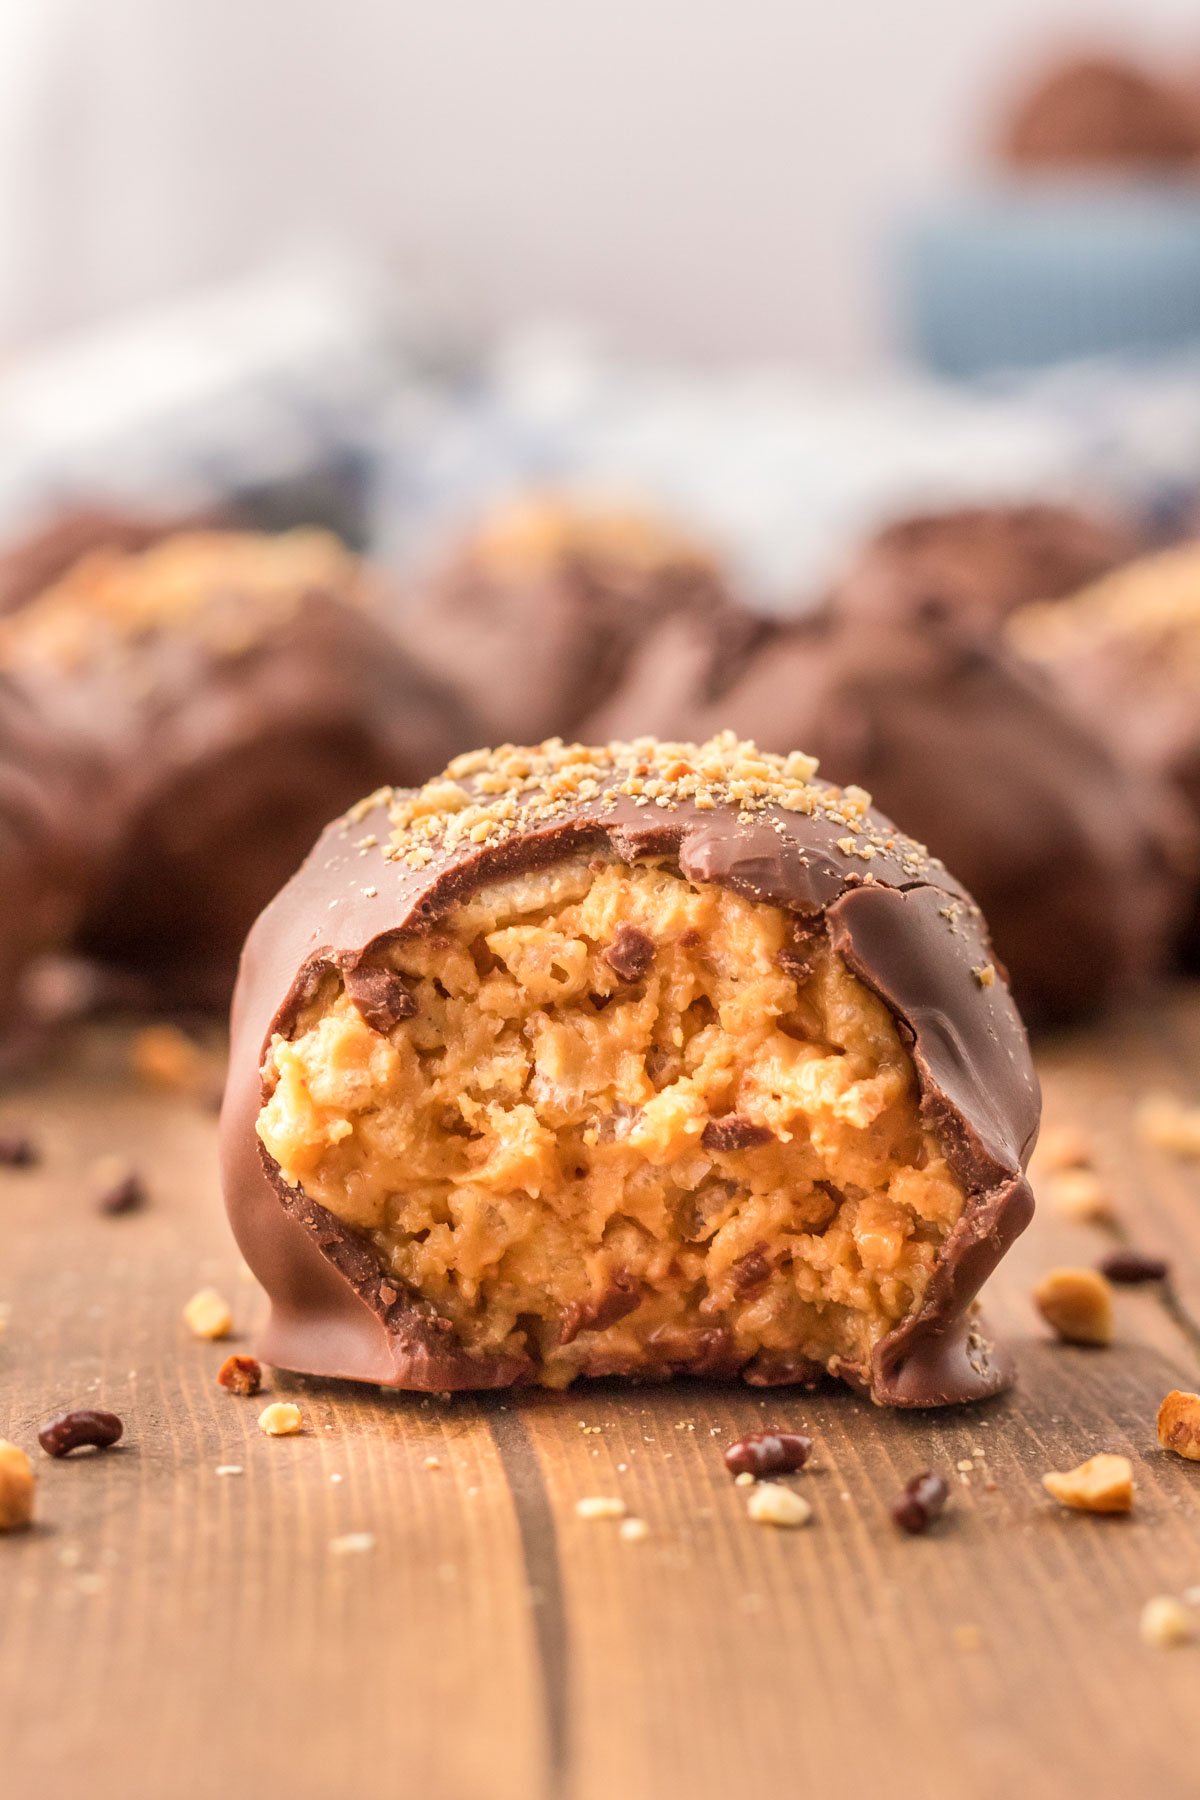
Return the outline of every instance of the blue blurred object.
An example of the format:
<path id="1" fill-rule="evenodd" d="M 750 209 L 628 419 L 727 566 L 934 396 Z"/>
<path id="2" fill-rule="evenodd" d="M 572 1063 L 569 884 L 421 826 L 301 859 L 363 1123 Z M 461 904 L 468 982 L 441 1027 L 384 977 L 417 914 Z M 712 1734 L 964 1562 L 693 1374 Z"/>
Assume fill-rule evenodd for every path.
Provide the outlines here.
<path id="1" fill-rule="evenodd" d="M 932 210 L 911 221 L 898 247 L 902 313 L 908 344 L 928 369 L 956 379 L 1101 355 L 1155 354 L 1200 346 L 1200 189 L 1166 184 L 1121 186 L 1082 182 L 991 189 Z"/>

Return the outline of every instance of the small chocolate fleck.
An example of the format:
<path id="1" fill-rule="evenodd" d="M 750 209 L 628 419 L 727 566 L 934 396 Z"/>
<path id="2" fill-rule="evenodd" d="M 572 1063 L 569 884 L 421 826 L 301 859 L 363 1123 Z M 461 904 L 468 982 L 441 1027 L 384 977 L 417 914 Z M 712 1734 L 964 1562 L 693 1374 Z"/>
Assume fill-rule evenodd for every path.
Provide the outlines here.
<path id="1" fill-rule="evenodd" d="M 765 1284 L 771 1272 L 771 1264 L 764 1245 L 758 1245 L 734 1262 L 729 1272 L 735 1294 L 740 1298 L 745 1298 Z"/>
<path id="2" fill-rule="evenodd" d="M 702 1147 L 708 1150 L 731 1152 L 764 1145 L 773 1141 L 773 1134 L 768 1127 L 755 1123 L 744 1115 L 733 1113 L 709 1121 L 702 1134 L 701 1141 Z"/>
<path id="3" fill-rule="evenodd" d="M 944 1478 L 930 1471 L 924 1471 L 911 1479 L 891 1506 L 891 1517 L 897 1526 L 910 1535 L 922 1535 L 943 1510 L 949 1497 L 949 1488 Z"/>
<path id="4" fill-rule="evenodd" d="M 1122 1248 L 1109 1253 L 1098 1264 L 1099 1271 L 1111 1282 L 1121 1285 L 1132 1285 L 1165 1280 L 1169 1273 L 1169 1264 L 1162 1258 L 1154 1257 L 1131 1248 Z"/>
<path id="5" fill-rule="evenodd" d="M 139 1210 L 147 1203 L 147 1193 L 141 1177 L 134 1171 L 129 1171 L 115 1179 L 100 1191 L 95 1202 L 97 1211 L 107 1216 L 119 1216 Z"/>
<path id="6" fill-rule="evenodd" d="M 393 970 L 378 966 L 359 964 L 343 974 L 345 989 L 357 1011 L 371 1029 L 385 1035 L 399 1023 L 414 1016 L 417 1010 L 416 1000 L 402 976 Z"/>
<path id="7" fill-rule="evenodd" d="M 40 1160 L 38 1149 L 28 1136 L 18 1133 L 0 1134 L 0 1167 L 13 1168 L 29 1168 L 37 1165 Z"/>
<path id="8" fill-rule="evenodd" d="M 61 1459 L 80 1447 L 108 1448 L 121 1438 L 124 1428 L 122 1420 L 114 1413 L 92 1409 L 78 1409 L 65 1412 L 48 1421 L 38 1433 L 39 1444 L 48 1455 Z"/>
<path id="9" fill-rule="evenodd" d="M 252 1395 L 259 1392 L 262 1384 L 262 1368 L 257 1359 L 250 1355 L 234 1353 L 226 1357 L 219 1370 L 216 1378 L 218 1385 L 229 1392 L 241 1395 Z"/>
<path id="10" fill-rule="evenodd" d="M 654 942 L 646 933 L 631 925 L 621 925 L 613 942 L 604 952 L 604 958 L 622 981 L 633 982 L 642 978 L 652 963 L 655 951 Z"/>
<path id="11" fill-rule="evenodd" d="M 614 1277 L 607 1289 L 594 1301 L 572 1303 L 564 1309 L 560 1325 L 559 1342 L 563 1345 L 572 1343 L 581 1331 L 602 1331 L 636 1310 L 642 1300 L 636 1282 L 628 1272 L 620 1271 Z"/>
<path id="12" fill-rule="evenodd" d="M 734 1475 L 747 1473 L 756 1477 L 795 1472 L 804 1467 L 813 1451 L 812 1439 L 804 1434 L 769 1430 L 749 1435 L 729 1446 L 724 1453 L 725 1467 Z"/>

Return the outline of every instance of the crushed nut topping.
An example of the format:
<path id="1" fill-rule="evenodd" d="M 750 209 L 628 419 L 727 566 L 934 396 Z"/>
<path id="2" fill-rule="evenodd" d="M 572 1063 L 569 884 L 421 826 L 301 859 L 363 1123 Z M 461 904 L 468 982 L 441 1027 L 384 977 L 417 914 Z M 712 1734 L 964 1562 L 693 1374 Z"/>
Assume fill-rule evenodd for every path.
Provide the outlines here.
<path id="1" fill-rule="evenodd" d="M 251 647 L 266 626 L 293 611 L 307 594 L 330 591 L 355 603 L 368 586 L 359 561 L 331 534 L 312 528 L 274 534 L 218 531 L 177 533 L 137 552 L 105 547 L 82 558 L 54 585 L 0 624 L 0 665 L 47 660 L 74 668 L 151 633 L 187 627 L 218 653 L 237 655 Z"/>
<path id="2" fill-rule="evenodd" d="M 922 846 L 879 824 L 870 814 L 870 796 L 858 787 L 837 788 L 815 780 L 817 760 L 798 751 L 784 756 L 769 753 L 727 731 L 699 745 L 642 738 L 595 748 L 551 739 L 537 746 L 471 752 L 454 760 L 443 774 L 414 791 L 381 790 L 352 808 L 347 823 L 359 823 L 376 805 L 387 805 L 392 830 L 381 854 L 417 870 L 428 865 L 435 852 L 452 853 L 462 844 L 493 844 L 562 820 L 584 802 L 602 814 L 612 811 L 621 799 L 666 810 L 689 801 L 702 809 L 731 805 L 747 823 L 770 809 L 819 817 L 850 829 L 841 841 L 845 854 L 868 860 L 886 851 L 916 880 L 941 867 Z"/>
<path id="3" fill-rule="evenodd" d="M 24 1450 L 7 1440 L 0 1439 L 0 1533 L 25 1528 L 32 1522 L 34 1506 L 36 1480 L 30 1459 Z"/>
<path id="4" fill-rule="evenodd" d="M 1200 1394 L 1176 1389 L 1166 1395 L 1159 1408 L 1157 1416 L 1157 1435 L 1160 1446 L 1188 1460 L 1200 1461 Z"/>
<path id="5" fill-rule="evenodd" d="M 1041 1315 L 1063 1341 L 1080 1345 L 1101 1346 L 1110 1344 L 1113 1334 L 1113 1302 L 1110 1284 L 1097 1270 L 1084 1268 L 1060 1268 L 1050 1271 L 1034 1289 L 1032 1297 Z"/>
<path id="6" fill-rule="evenodd" d="M 1128 1513 L 1134 1504 L 1132 1466 L 1127 1457 L 1102 1452 L 1071 1470 L 1063 1472 L 1049 1472 L 1043 1476 L 1043 1486 L 1054 1499 L 1066 1508 L 1102 1514 Z"/>

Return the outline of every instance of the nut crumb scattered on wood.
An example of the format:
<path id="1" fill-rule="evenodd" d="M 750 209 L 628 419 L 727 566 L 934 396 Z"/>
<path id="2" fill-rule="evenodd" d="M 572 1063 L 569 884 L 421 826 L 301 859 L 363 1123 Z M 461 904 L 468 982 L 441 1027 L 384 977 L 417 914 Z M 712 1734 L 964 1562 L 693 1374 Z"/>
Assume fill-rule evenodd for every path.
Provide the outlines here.
<path id="1" fill-rule="evenodd" d="M 238 1395 L 249 1396 L 257 1394 L 262 1386 L 262 1366 L 254 1356 L 235 1353 L 227 1357 L 217 1373 L 217 1384 L 227 1391 Z"/>
<path id="2" fill-rule="evenodd" d="M 1134 1497 L 1132 1467 L 1128 1458 L 1117 1454 L 1099 1453 L 1068 1472 L 1049 1472 L 1043 1476 L 1043 1487 L 1057 1502 L 1070 1509 L 1102 1514 L 1123 1514 L 1131 1511 Z"/>
<path id="3" fill-rule="evenodd" d="M 1176 1389 L 1166 1395 L 1159 1407 L 1156 1421 L 1159 1446 L 1188 1460 L 1200 1461 L 1200 1394 Z"/>
<path id="4" fill-rule="evenodd" d="M 649 1534 L 649 1528 L 645 1521 L 638 1517 L 627 1517 L 621 1521 L 619 1528 L 619 1535 L 622 1540 L 628 1542 L 638 1542 L 644 1540 Z"/>
<path id="5" fill-rule="evenodd" d="M 1139 1632 L 1143 1642 L 1155 1648 L 1173 1647 L 1190 1641 L 1196 1636 L 1196 1627 L 1194 1618 L 1182 1601 L 1174 1596 L 1160 1595 L 1147 1600 L 1142 1609 L 1139 1622 Z"/>
<path id="6" fill-rule="evenodd" d="M 1098 1270 L 1087 1268 L 1059 1268 L 1050 1271 L 1033 1289 L 1032 1298 L 1041 1315 L 1063 1341 L 1085 1346 L 1105 1346 L 1111 1342 L 1113 1334 L 1113 1299 L 1111 1285 Z"/>
<path id="7" fill-rule="evenodd" d="M 1036 1165 L 1047 1174 L 1076 1169 L 1090 1169 L 1093 1161 L 1092 1147 L 1084 1134 L 1073 1126 L 1066 1125 L 1046 1129 L 1040 1138 L 1034 1154 Z"/>
<path id="8" fill-rule="evenodd" d="M 813 1514 L 810 1503 L 792 1490 L 773 1483 L 757 1483 L 747 1502 L 747 1514 L 753 1522 L 782 1527 L 798 1527 L 806 1525 L 812 1520 Z"/>
<path id="9" fill-rule="evenodd" d="M 1137 1109 L 1136 1124 L 1141 1138 L 1151 1146 L 1183 1159 L 1200 1159 L 1200 1105 L 1189 1105 L 1168 1093 L 1155 1093 L 1146 1096 Z"/>
<path id="10" fill-rule="evenodd" d="M 229 1464 L 222 1464 L 215 1467 L 215 1474 L 219 1477 L 228 1477 L 239 1476 L 244 1473 L 244 1467 L 241 1465 Z"/>
<path id="11" fill-rule="evenodd" d="M 36 1167 L 41 1160 L 39 1151 L 31 1138 L 23 1132 L 0 1130 L 0 1167 L 25 1170 Z"/>
<path id="12" fill-rule="evenodd" d="M 576 1515 L 582 1520 L 624 1519 L 627 1509 L 625 1503 L 618 1498 L 610 1496 L 587 1496 L 576 1501 L 575 1508 Z"/>
<path id="13" fill-rule="evenodd" d="M 1053 1210 L 1066 1221 L 1079 1224 L 1111 1224 L 1116 1215 L 1110 1191 L 1095 1172 L 1088 1168 L 1065 1168 L 1053 1173 L 1047 1178 L 1042 1191 Z"/>
<path id="14" fill-rule="evenodd" d="M 376 1540 L 372 1533 L 363 1531 L 344 1534 L 330 1540 L 329 1548 L 334 1555 L 358 1554 L 368 1552 L 374 1548 Z"/>
<path id="15" fill-rule="evenodd" d="M 203 1048 L 176 1026 L 169 1024 L 146 1026 L 135 1034 L 130 1047 L 130 1065 L 135 1075 L 150 1085 L 185 1094 L 209 1094 L 215 1086 L 212 1062 Z"/>
<path id="16" fill-rule="evenodd" d="M 33 1519 L 36 1483 L 36 1479 L 31 1461 L 26 1452 L 11 1441 L 0 1439 L 0 1532 L 19 1530 L 30 1525 Z"/>
<path id="17" fill-rule="evenodd" d="M 270 1436 L 284 1436 L 299 1433 L 304 1425 L 299 1406 L 289 1402 L 275 1402 L 268 1405 L 259 1415 L 258 1424 L 261 1431 Z"/>
<path id="18" fill-rule="evenodd" d="M 195 1293 L 183 1309 L 183 1318 L 189 1330 L 198 1338 L 209 1340 L 219 1340 L 229 1335 L 233 1325 L 232 1311 L 227 1301 L 213 1288 L 204 1288 Z"/>
<path id="19" fill-rule="evenodd" d="M 147 1202 L 147 1190 L 138 1172 L 118 1158 L 102 1158 L 93 1170 L 94 1202 L 97 1212 L 108 1217 L 119 1217 L 142 1210 Z"/>

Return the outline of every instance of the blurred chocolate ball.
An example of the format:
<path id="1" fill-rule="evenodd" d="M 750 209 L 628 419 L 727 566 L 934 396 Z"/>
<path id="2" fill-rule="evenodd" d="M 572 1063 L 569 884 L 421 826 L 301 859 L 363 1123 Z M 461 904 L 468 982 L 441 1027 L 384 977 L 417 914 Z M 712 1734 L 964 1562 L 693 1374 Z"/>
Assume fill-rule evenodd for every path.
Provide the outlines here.
<path id="1" fill-rule="evenodd" d="M 942 619 L 971 623 L 985 629 L 998 625 L 1013 609 L 1034 600 L 1051 600 L 1072 592 L 1139 553 L 1139 541 L 1132 529 L 1073 508 L 1043 504 L 976 506 L 919 514 L 893 521 L 867 540 L 835 587 L 831 602 L 840 612 L 860 618 L 892 621 Z"/>
<path id="2" fill-rule="evenodd" d="M 417 585 L 405 618 L 405 638 L 413 654 L 466 700 L 490 742 L 535 743 L 551 735 L 574 736 L 585 718 L 617 687 L 639 639 L 661 619 L 678 614 L 716 619 L 729 608 L 724 576 L 713 554 L 682 532 L 651 515 L 607 509 L 555 496 L 533 495 L 501 507 L 452 550 L 445 563 Z"/>
<path id="3" fill-rule="evenodd" d="M 1119 55 L 1089 54 L 1068 57 L 1047 68 L 1017 99 L 1001 136 L 1000 151 L 1004 160 L 1022 169 L 1168 171 L 1194 165 L 1200 157 L 1200 110 L 1187 90 L 1132 60 Z"/>
<path id="4" fill-rule="evenodd" d="M 818 757 L 824 778 L 865 788 L 903 830 L 926 843 L 978 900 L 1026 1016 L 1042 1024 L 1086 1017 L 1136 989 L 1168 964 L 1196 867 L 1196 834 L 1185 810 L 1163 780 L 1132 765 L 1075 715 L 1048 682 L 991 639 L 938 621 L 922 626 L 879 620 L 869 625 L 827 611 L 814 619 L 768 629 L 741 660 L 723 669 L 692 623 L 670 622 L 644 647 L 619 695 L 591 721 L 590 735 L 704 737 L 727 727 L 778 753 L 801 749 Z"/>

